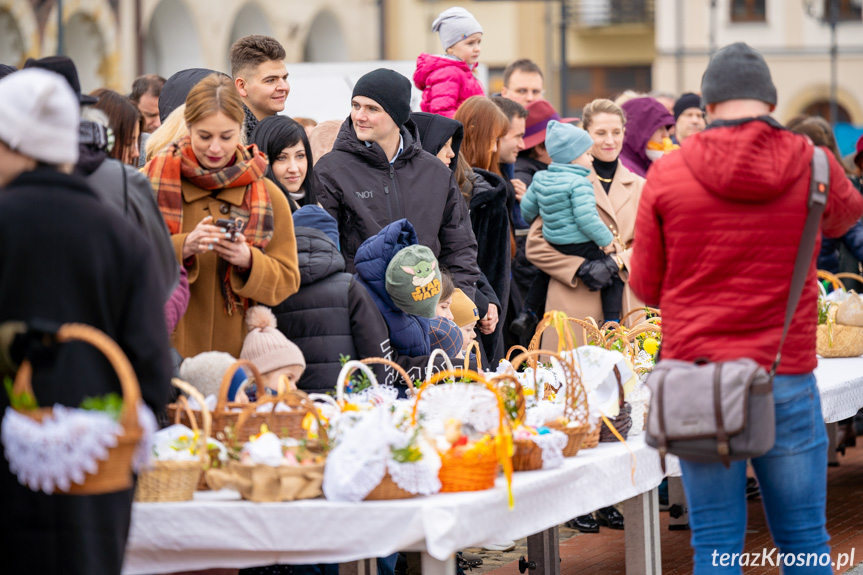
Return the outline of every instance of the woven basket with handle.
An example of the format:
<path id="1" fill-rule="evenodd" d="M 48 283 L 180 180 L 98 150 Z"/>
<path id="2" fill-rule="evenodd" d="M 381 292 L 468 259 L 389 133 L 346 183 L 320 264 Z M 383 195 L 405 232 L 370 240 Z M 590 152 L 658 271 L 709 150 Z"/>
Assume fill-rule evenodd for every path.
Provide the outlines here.
<path id="1" fill-rule="evenodd" d="M 68 491 L 64 492 L 58 490 L 54 492 L 76 495 L 88 495 L 109 493 L 129 489 L 132 485 L 132 461 L 136 447 L 142 436 L 142 431 L 138 419 L 137 407 L 141 399 L 140 389 L 136 375 L 126 356 L 118 345 L 104 333 L 92 326 L 81 324 L 63 324 L 56 333 L 56 342 L 61 343 L 76 341 L 85 342 L 96 348 L 107 358 L 119 379 L 123 396 L 123 406 L 118 420 L 123 428 L 123 434 L 118 437 L 117 445 L 109 449 L 107 459 L 99 461 L 96 473 L 87 473 L 82 484 L 72 483 Z M 13 389 L 15 393 L 29 392 L 33 396 L 32 381 L 32 364 L 25 358 L 17 372 Z M 53 413 L 53 409 L 49 407 L 30 410 L 19 410 L 19 412 L 39 422 Z"/>
<path id="2" fill-rule="evenodd" d="M 199 459 L 191 461 L 155 461 L 152 468 L 139 474 L 134 501 L 147 502 L 185 501 L 191 500 L 198 486 L 208 460 L 207 447 L 207 440 L 211 433 L 212 421 L 209 412 L 205 410 L 199 412 L 202 420 L 202 427 L 198 426 L 196 418 L 184 396 L 180 396 L 178 402 L 192 424 L 191 428 L 198 438 L 197 451 Z M 203 405 L 204 398 L 198 390 L 186 382 L 175 378 L 171 382 L 177 388 L 196 399 L 200 405 Z M 179 411 L 176 412 L 175 423 L 179 421 Z"/>

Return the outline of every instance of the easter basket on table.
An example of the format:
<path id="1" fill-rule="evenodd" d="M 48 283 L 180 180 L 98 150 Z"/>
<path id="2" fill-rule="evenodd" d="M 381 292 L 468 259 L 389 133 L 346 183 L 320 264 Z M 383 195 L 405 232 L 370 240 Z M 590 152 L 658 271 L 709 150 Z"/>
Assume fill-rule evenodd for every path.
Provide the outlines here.
<path id="1" fill-rule="evenodd" d="M 327 499 L 341 501 L 383 500 L 404 499 L 438 492 L 440 488 L 439 478 L 440 458 L 431 445 L 423 439 L 420 426 L 411 422 L 412 399 L 398 399 L 396 389 L 379 384 L 370 364 L 384 364 L 394 369 L 408 387 L 408 393 L 413 394 L 413 384 L 405 371 L 395 363 L 381 358 L 368 358 L 361 361 L 347 361 L 338 376 L 336 402 L 341 411 L 330 419 L 334 447 L 328 459 L 323 488 Z M 356 393 L 346 394 L 345 390 L 356 369 L 369 386 Z"/>
<path id="2" fill-rule="evenodd" d="M 260 433 L 250 437 L 247 442 L 237 441 L 233 446 L 235 450 L 239 448 L 239 459 L 230 461 L 222 469 L 207 469 L 205 476 L 209 487 L 214 490 L 229 488 L 236 489 L 244 499 L 257 502 L 274 502 L 316 498 L 322 494 L 322 485 L 329 440 L 326 428 L 321 422 L 314 404 L 304 392 L 297 390 L 290 390 L 279 396 L 264 397 L 256 403 L 248 404 L 240 413 L 236 426 L 243 429 L 249 418 L 264 415 L 265 422 L 260 424 Z M 295 412 L 311 419 L 314 423 L 307 432 L 304 428 L 302 433 L 281 438 L 268 430 L 269 425 L 277 425 L 277 412 L 255 412 L 258 406 L 283 402 Z"/>
<path id="3" fill-rule="evenodd" d="M 220 437 L 224 434 L 230 436 L 237 442 L 246 442 L 250 436 L 259 434 L 261 424 L 268 421 L 272 425 L 271 430 L 278 435 L 287 436 L 296 436 L 302 433 L 302 423 L 306 412 L 291 409 L 286 402 L 259 401 L 256 406 L 240 423 L 240 414 L 248 411 L 248 403 L 228 402 L 228 395 L 231 382 L 238 369 L 245 368 L 250 372 L 254 381 L 261 387 L 262 378 L 260 372 L 254 364 L 246 360 L 238 360 L 226 370 L 222 378 L 215 408 L 211 411 L 212 425 L 215 434 Z M 191 427 L 190 416 L 174 402 L 168 406 L 168 417 L 176 417 L 179 411 L 179 421 L 183 424 Z M 295 386 L 284 376 L 279 383 L 279 395 L 275 396 L 280 399 L 287 391 L 296 390 Z M 207 408 L 202 404 L 198 404 L 198 409 L 191 409 L 196 418 L 198 410 Z M 266 399 L 264 395 L 260 393 L 261 399 Z"/>
<path id="4" fill-rule="evenodd" d="M 58 327 L 55 333 L 43 333 L 43 343 L 52 347 L 72 342 L 85 342 L 99 350 L 107 359 L 116 373 L 122 390 L 122 400 L 114 394 L 100 398 L 86 398 L 80 409 L 64 406 L 38 407 L 31 383 L 34 366 L 25 358 L 17 372 L 14 384 L 6 384 L 12 400 L 3 421 L 2 440 L 10 469 L 22 483 L 34 490 L 52 494 L 88 495 L 109 493 L 128 489 L 133 486 L 132 473 L 147 464 L 150 437 L 156 426 L 155 418 L 142 402 L 139 384 L 131 364 L 119 346 L 99 329 L 83 324 L 65 324 Z"/>
<path id="5" fill-rule="evenodd" d="M 436 373 L 418 392 L 412 410 L 412 421 L 415 423 L 422 419 L 428 435 L 432 436 L 441 459 L 440 478 L 442 492 L 478 491 L 493 488 L 498 466 L 502 465 L 510 492 L 509 496 L 511 505 L 512 443 L 511 431 L 507 423 L 503 402 L 494 385 L 481 374 L 470 370 L 455 370 Z"/>
<path id="6" fill-rule="evenodd" d="M 135 501 L 142 502 L 186 501 L 192 499 L 201 479 L 209 458 L 207 447 L 212 427 L 212 422 L 209 412 L 205 410 L 199 411 L 203 426 L 199 427 L 185 396 L 180 396 L 177 403 L 183 408 L 192 424 L 192 437 L 181 437 L 166 448 L 170 451 L 183 452 L 180 456 L 173 459 L 158 459 L 153 462 L 151 469 L 143 471 L 139 474 L 135 496 Z M 175 378 L 171 384 L 198 401 L 199 405 L 203 405 L 204 400 L 202 394 L 190 384 Z M 176 412 L 175 423 L 179 422 L 179 411 Z"/>
<path id="7" fill-rule="evenodd" d="M 856 357 L 863 354 L 863 299 L 853 291 L 846 292 L 841 278 L 850 278 L 863 281 L 863 277 L 849 273 L 834 274 L 819 269 L 818 277 L 829 282 L 834 290 L 828 295 L 821 285 L 823 295 L 819 300 L 819 323 L 817 327 L 816 352 L 824 358 L 847 357 Z"/>

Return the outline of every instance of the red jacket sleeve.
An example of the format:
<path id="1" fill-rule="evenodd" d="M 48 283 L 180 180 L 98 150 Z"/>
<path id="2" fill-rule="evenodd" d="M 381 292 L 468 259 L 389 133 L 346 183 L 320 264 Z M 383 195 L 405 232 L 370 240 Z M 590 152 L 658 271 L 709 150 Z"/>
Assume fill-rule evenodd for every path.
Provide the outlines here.
<path id="1" fill-rule="evenodd" d="M 830 190 L 828 196 L 828 201 L 821 222 L 822 232 L 826 237 L 835 238 L 843 236 L 863 215 L 863 196 L 854 189 L 844 170 L 829 149 L 822 147 L 826 153 L 830 166 Z"/>
<path id="2" fill-rule="evenodd" d="M 650 307 L 659 307 L 662 284 L 666 268 L 665 251 L 661 220 L 657 205 L 658 195 L 656 191 L 663 188 L 663 171 L 655 169 L 651 171 L 651 179 L 645 183 L 639 204 L 636 220 L 629 274 L 629 286 L 638 298 Z"/>

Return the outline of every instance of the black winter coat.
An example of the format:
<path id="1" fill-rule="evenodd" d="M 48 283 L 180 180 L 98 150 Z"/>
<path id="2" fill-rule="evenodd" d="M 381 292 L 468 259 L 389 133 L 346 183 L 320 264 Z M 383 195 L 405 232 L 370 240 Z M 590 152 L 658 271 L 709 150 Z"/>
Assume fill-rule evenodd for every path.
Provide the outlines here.
<path id="1" fill-rule="evenodd" d="M 115 340 L 127 355 L 137 375 L 144 400 L 157 412 L 163 409 L 169 395 L 171 372 L 166 328 L 152 250 L 143 234 L 102 203 L 81 179 L 43 168 L 19 176 L 0 192 L 0 322 L 44 320 L 57 323 L 80 322 L 96 327 Z M 3 574 L 37 573 L 48 574 L 115 575 L 120 572 L 130 520 L 133 490 L 93 496 L 47 495 L 22 486 L 11 473 L 0 445 L 0 554 Z M 62 345 L 57 353 L 34 362 L 33 389 L 40 405 L 60 404 L 78 406 L 84 397 L 120 391 L 119 382 L 107 361 L 94 349 L 80 342 Z M 0 392 L 0 419 L 8 405 L 7 395 Z"/>
<path id="2" fill-rule="evenodd" d="M 482 169 L 474 169 L 475 177 L 470 200 L 470 217 L 473 230 L 477 240 L 477 262 L 479 267 L 497 298 L 500 320 L 494 332 L 488 335 L 479 334 L 487 364 L 494 367 L 504 355 L 503 342 L 503 331 L 509 298 L 510 282 L 510 260 L 511 252 L 509 222 L 509 215 L 507 207 L 507 190 L 505 182 L 501 176 Z"/>
<path id="3" fill-rule="evenodd" d="M 420 243 L 430 248 L 442 265 L 451 272 L 455 284 L 473 298 L 478 274 L 476 259 L 477 244 L 468 221 L 467 209 L 452 173 L 440 160 L 422 149 L 415 123 L 409 119 L 402 128 L 403 150 L 391 165 L 381 147 L 376 143 L 369 147 L 357 138 L 349 116 L 342 125 L 331 152 L 323 156 L 315 166 L 315 175 L 318 181 L 317 192 L 321 204 L 339 223 L 341 251 L 349 272 L 354 271 L 353 258 L 362 242 L 378 233 L 385 226 L 404 217 L 414 226 Z"/>
<path id="4" fill-rule="evenodd" d="M 413 379 L 424 379 L 429 356 L 413 357 L 401 355 L 390 345 L 387 325 L 367 289 L 349 274 L 344 272 L 345 262 L 338 250 L 322 231 L 306 227 L 295 227 L 301 283 L 300 290 L 282 303 L 272 308 L 277 319 L 278 329 L 302 350 L 307 367 L 297 386 L 308 393 L 323 393 L 334 390 L 341 367 L 340 355 L 348 356 L 352 359 L 364 359 L 370 357 L 382 357 L 393 361 L 403 367 Z M 392 368 L 377 365 L 373 368 L 379 381 L 399 385 L 403 383 Z M 442 368 L 442 362 L 437 362 L 437 367 Z"/>

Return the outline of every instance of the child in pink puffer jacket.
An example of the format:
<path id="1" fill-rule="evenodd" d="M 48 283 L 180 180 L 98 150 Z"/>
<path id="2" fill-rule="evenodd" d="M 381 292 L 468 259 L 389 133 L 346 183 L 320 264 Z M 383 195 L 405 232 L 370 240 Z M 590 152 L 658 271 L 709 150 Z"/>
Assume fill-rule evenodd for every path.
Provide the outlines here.
<path id="1" fill-rule="evenodd" d="M 473 73 L 478 61 L 483 30 L 478 21 L 465 8 L 453 7 L 442 12 L 433 23 L 432 30 L 438 32 L 446 54 L 440 55 L 420 54 L 417 60 L 417 67 L 413 79 L 417 88 L 423 91 L 421 105 L 422 112 L 438 114 L 452 118 L 462 102 L 475 95 L 485 96 L 484 89 Z"/>

